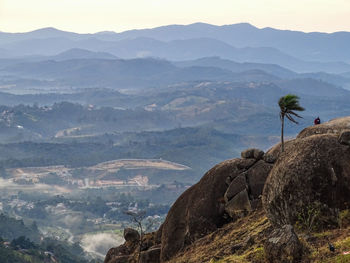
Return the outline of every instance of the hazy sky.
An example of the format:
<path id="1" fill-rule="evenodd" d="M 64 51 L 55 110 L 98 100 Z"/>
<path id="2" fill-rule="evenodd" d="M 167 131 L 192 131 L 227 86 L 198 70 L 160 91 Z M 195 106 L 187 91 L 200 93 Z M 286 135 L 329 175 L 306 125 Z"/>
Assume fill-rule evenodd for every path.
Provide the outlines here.
<path id="1" fill-rule="evenodd" d="M 188 24 L 196 22 L 204 22 L 218 25 L 248 22 L 258 27 L 271 27 L 294 30 L 331 32 L 344 30 L 350 32 L 350 0 L 0 0 L 0 31 L 13 32 L 23 32 L 45 27 L 54 27 L 64 30 L 79 32 L 94 32 L 108 30 L 119 32 L 129 29 L 140 28 L 147 28 L 171 24 Z"/>

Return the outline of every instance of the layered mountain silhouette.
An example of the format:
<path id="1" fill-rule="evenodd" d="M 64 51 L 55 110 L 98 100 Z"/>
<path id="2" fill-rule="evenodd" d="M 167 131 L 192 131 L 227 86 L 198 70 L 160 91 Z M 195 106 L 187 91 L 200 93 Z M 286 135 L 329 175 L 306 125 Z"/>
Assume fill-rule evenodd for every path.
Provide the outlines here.
<path id="1" fill-rule="evenodd" d="M 0 59 L 0 74 L 14 78 L 23 79 L 23 78 L 32 79 L 30 85 L 38 85 L 37 81 L 55 81 L 65 85 L 93 87 L 132 88 L 162 86 L 177 83 L 195 81 L 265 82 L 274 82 L 282 85 L 286 81 L 297 79 L 303 79 L 293 83 L 300 86 L 293 87 L 293 89 L 316 89 L 320 91 L 320 87 L 326 88 L 326 93 L 332 96 L 339 93 L 329 93 L 330 89 L 350 88 L 350 78 L 345 74 L 341 75 L 321 72 L 300 74 L 275 64 L 253 63 L 242 63 L 216 57 L 208 57 L 195 60 L 172 62 L 165 60 L 149 58 L 127 59 L 117 59 L 113 54 L 102 52 L 95 52 L 79 49 L 71 49 L 55 56 L 36 56 L 19 59 Z M 16 79 L 16 83 L 23 82 Z"/>
<path id="2" fill-rule="evenodd" d="M 249 70 L 239 73 L 235 73 L 229 70 L 216 67 L 193 66 L 184 68 L 175 66 L 168 61 L 152 59 L 133 59 L 129 60 L 113 59 L 73 59 L 61 61 L 50 60 L 35 62 L 29 62 L 6 66 L 1 70 L 7 74 L 15 74 L 24 77 L 47 79 L 55 79 L 67 84 L 71 84 L 80 86 L 84 85 L 88 87 L 99 85 L 113 87 L 142 87 L 147 86 L 172 84 L 178 82 L 208 80 L 236 81 L 240 82 L 251 81 L 270 81 L 279 79 L 279 78 L 260 70 Z M 56 56 L 61 59 L 65 54 Z"/>
<path id="3" fill-rule="evenodd" d="M 90 34 L 80 34 L 62 31 L 52 28 L 46 28 L 26 33 L 0 33 L 0 57 L 15 56 L 19 57 L 23 56 L 42 55 L 51 56 L 73 48 L 86 49 L 91 51 L 108 52 L 120 58 L 155 57 L 171 60 L 191 60 L 209 56 L 216 56 L 241 62 L 271 63 L 280 65 L 299 72 L 307 72 L 324 71 L 332 73 L 341 73 L 350 71 L 350 52 L 347 45 L 350 39 L 350 32 L 337 32 L 332 34 L 322 33 L 308 33 L 268 28 L 259 29 L 249 24 L 240 24 L 217 26 L 201 23 L 187 25 L 171 25 L 150 29 L 126 31 L 121 33 L 105 32 Z"/>

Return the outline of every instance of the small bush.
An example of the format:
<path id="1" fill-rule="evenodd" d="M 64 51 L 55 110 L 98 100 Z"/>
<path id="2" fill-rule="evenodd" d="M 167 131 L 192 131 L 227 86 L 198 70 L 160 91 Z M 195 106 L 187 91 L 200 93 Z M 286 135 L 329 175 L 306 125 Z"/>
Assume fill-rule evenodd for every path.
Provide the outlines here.
<path id="1" fill-rule="evenodd" d="M 348 209 L 344 210 L 342 210 L 339 214 L 339 224 L 340 228 L 345 228 L 349 226 L 350 226 L 350 210 Z"/>
<path id="2" fill-rule="evenodd" d="M 310 232 L 314 231 L 318 228 L 319 224 L 319 217 L 321 212 L 320 205 L 320 204 L 315 202 L 315 203 L 307 205 L 299 212 L 297 216 L 297 220 L 295 226 L 297 229 L 306 231 Z"/>

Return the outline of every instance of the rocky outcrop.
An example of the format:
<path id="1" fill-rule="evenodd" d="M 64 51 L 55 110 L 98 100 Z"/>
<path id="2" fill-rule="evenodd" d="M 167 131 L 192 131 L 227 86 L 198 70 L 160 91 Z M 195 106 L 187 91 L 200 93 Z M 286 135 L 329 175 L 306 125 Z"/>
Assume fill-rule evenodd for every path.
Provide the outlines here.
<path id="1" fill-rule="evenodd" d="M 244 174 L 247 180 L 248 189 L 251 201 L 259 198 L 262 194 L 262 193 L 266 179 L 269 173 L 273 166 L 273 165 L 262 160 L 260 160 L 253 166 L 247 171 Z"/>
<path id="2" fill-rule="evenodd" d="M 222 205 L 220 201 L 223 197 L 227 189 L 226 178 L 235 178 L 242 171 L 246 170 L 253 162 L 240 159 L 233 159 L 221 163 L 217 165 L 205 174 L 201 180 L 182 194 L 173 205 L 170 210 L 163 225 L 161 243 L 161 261 L 165 261 L 173 256 L 182 249 L 193 242 L 197 239 L 206 235 L 216 230 L 216 228 L 224 223 Z"/>
<path id="3" fill-rule="evenodd" d="M 348 204 L 350 199 L 350 147 L 344 143 L 340 143 L 338 138 L 346 138 L 344 132 L 350 124 L 350 117 L 333 120 L 330 122 L 304 129 L 295 140 L 289 141 L 284 153 L 280 154 L 277 161 L 272 169 L 264 187 L 263 200 L 264 207 L 271 222 L 276 225 L 294 224 L 300 216 L 311 211 L 314 213 L 320 213 L 317 217 L 318 223 L 324 226 L 329 226 L 336 223 L 337 219 L 337 211 L 348 208 Z"/>
<path id="4" fill-rule="evenodd" d="M 137 230 L 129 228 L 124 229 L 124 235 L 125 243 L 115 248 L 111 248 L 106 255 L 104 263 L 125 263 L 123 262 L 133 263 L 140 262 L 138 263 L 145 263 L 149 262 L 155 263 L 159 262 L 160 250 L 160 241 L 159 232 L 161 232 L 162 227 L 156 232 L 148 233 L 142 236 L 141 249 L 140 248 L 140 236 Z M 138 260 L 139 256 L 140 257 L 139 261 Z"/>
<path id="5" fill-rule="evenodd" d="M 152 259 L 153 260 L 148 262 L 157 262 L 156 258 L 162 262 L 164 262 L 172 257 L 177 253 L 198 239 L 214 231 L 225 223 L 246 215 L 259 206 L 264 183 L 273 164 L 263 161 L 264 152 L 258 149 L 249 149 L 246 154 L 242 152 L 243 159 L 234 159 L 225 161 L 217 165 L 207 172 L 199 182 L 184 192 L 177 200 L 171 208 L 162 226 L 157 232 L 153 234 L 154 239 L 147 248 L 141 248 L 142 252 L 140 258 L 141 262 L 147 262 Z M 124 258 L 119 261 L 107 261 L 112 259 L 114 254 L 114 259 L 131 254 L 130 250 L 134 248 L 133 254 L 137 249 L 133 246 L 129 248 L 125 243 L 121 246 L 110 250 L 106 258 L 105 263 L 116 263 L 121 262 Z M 136 233 L 130 230 L 125 230 L 125 238 L 128 245 L 132 243 L 130 238 L 137 239 Z"/>
<path id="6" fill-rule="evenodd" d="M 158 263 L 160 259 L 160 255 L 161 249 L 160 245 L 152 247 L 145 251 L 141 252 L 140 259 L 140 263 Z"/>
<path id="7" fill-rule="evenodd" d="M 344 130 L 346 131 L 342 131 L 340 134 L 338 139 L 339 143 L 343 144 L 344 145 L 350 146 L 350 130 Z"/>
<path id="8" fill-rule="evenodd" d="M 124 231 L 124 235 L 123 235 L 125 240 L 128 242 L 134 243 L 139 241 L 140 237 L 140 236 L 139 232 L 131 228 L 125 228 Z"/>
<path id="9" fill-rule="evenodd" d="M 229 184 L 229 186 L 226 191 L 224 195 L 225 204 L 226 203 L 228 203 L 233 197 L 237 195 L 241 192 L 245 190 L 247 190 L 247 180 L 245 175 L 243 174 L 236 176 Z"/>
<path id="10" fill-rule="evenodd" d="M 137 248 L 139 244 L 139 240 L 140 236 L 138 232 L 138 231 L 135 230 L 130 228 L 126 228 L 125 230 L 124 228 L 124 235 L 125 243 L 116 248 L 112 248 L 108 251 L 104 261 L 104 263 L 123 263 L 130 262 L 132 258 L 131 255 Z"/>
<path id="11" fill-rule="evenodd" d="M 285 150 L 282 154 L 278 144 L 265 153 L 261 150 L 252 148 L 242 152 L 240 159 L 227 160 L 217 165 L 207 172 L 200 181 L 182 194 L 171 208 L 160 230 L 145 237 L 141 251 L 140 262 L 164 262 L 170 259 L 197 240 L 215 231 L 224 224 L 245 216 L 258 207 L 262 197 L 264 209 L 268 218 L 275 230 L 269 235 L 265 244 L 265 254 L 268 262 L 307 262 L 302 259 L 305 249 L 295 233 L 292 226 L 305 212 L 319 215 L 317 219 L 322 221 L 323 227 L 332 225 L 337 220 L 337 211 L 349 208 L 350 192 L 350 116 L 305 129 L 293 140 L 286 141 Z M 131 230 L 126 230 L 124 234 L 126 242 L 119 247 L 111 249 L 106 257 L 105 263 L 132 262 L 139 250 L 137 242 L 137 234 Z M 311 222 L 301 222 L 307 224 Z"/>
<path id="12" fill-rule="evenodd" d="M 171 208 L 163 225 L 161 246 L 161 261 L 165 261 L 196 240 L 214 231 L 226 221 L 224 214 L 226 214 L 233 220 L 245 215 L 257 206 L 255 201 L 259 198 L 262 193 L 264 182 L 272 166 L 262 160 L 264 152 L 257 149 L 249 149 L 245 152 L 242 152 L 243 159 L 237 159 L 229 160 L 219 164 L 206 173 L 200 181 L 181 195 Z"/>
<path id="13" fill-rule="evenodd" d="M 230 200 L 226 203 L 225 208 L 225 210 L 231 218 L 235 219 L 243 216 L 252 211 L 252 208 L 248 193 L 246 189 L 241 191 L 237 194 Z"/>
<path id="14" fill-rule="evenodd" d="M 246 158 L 242 160 L 249 161 L 249 165 L 243 170 L 237 172 L 235 178 L 228 177 L 225 181 L 229 183 L 229 185 L 224 195 L 225 205 L 225 211 L 232 219 L 236 219 L 245 215 L 253 210 L 258 206 L 266 178 L 272 168 L 272 164 L 260 159 L 262 159 L 264 155 L 263 151 L 256 149 L 248 149 L 240 154 Z"/>
<path id="15" fill-rule="evenodd" d="M 263 157 L 264 153 L 262 150 L 254 148 L 250 148 L 241 152 L 241 157 L 244 159 L 254 159 L 259 160 Z"/>
<path id="16" fill-rule="evenodd" d="M 316 125 L 308 127 L 301 131 L 297 137 L 297 139 L 305 138 L 311 136 L 311 135 L 326 134 L 340 135 L 342 132 L 346 130 L 350 130 L 350 116 L 347 117 L 337 118 L 319 125 Z"/>
<path id="17" fill-rule="evenodd" d="M 272 232 L 267 239 L 264 245 L 265 257 L 269 263 L 292 263 L 307 262 L 305 258 L 302 262 L 303 255 L 305 255 L 305 249 L 295 233 L 292 225 L 286 225 L 282 227 L 273 231 Z"/>

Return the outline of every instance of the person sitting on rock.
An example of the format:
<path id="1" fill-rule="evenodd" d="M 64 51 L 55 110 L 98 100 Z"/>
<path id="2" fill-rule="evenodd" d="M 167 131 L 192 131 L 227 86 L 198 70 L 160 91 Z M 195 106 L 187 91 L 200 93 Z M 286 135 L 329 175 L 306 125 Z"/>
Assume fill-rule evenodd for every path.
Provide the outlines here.
<path id="1" fill-rule="evenodd" d="M 320 119 L 318 116 L 314 121 L 314 125 L 317 125 L 321 123 Z"/>

